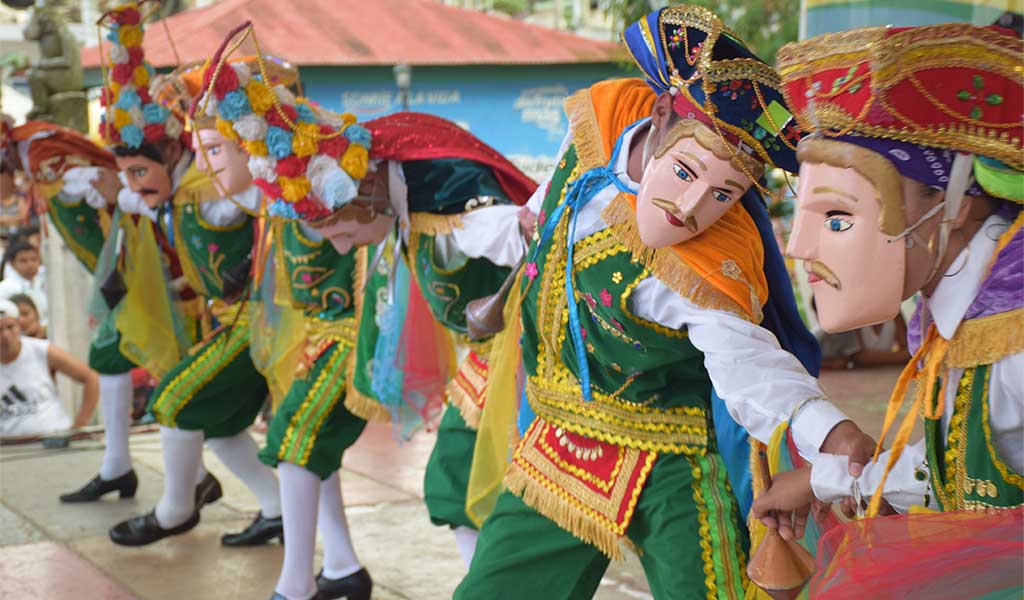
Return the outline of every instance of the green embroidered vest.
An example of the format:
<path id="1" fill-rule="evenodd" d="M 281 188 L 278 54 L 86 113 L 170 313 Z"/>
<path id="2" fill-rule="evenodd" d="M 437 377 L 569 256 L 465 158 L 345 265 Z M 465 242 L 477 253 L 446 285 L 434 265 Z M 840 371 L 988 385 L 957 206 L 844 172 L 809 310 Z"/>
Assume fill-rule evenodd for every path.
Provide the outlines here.
<path id="1" fill-rule="evenodd" d="M 411 270 L 416 282 L 434 317 L 447 328 L 463 336 L 467 333 L 465 312 L 466 306 L 470 301 L 496 293 L 512 271 L 507 267 L 498 267 L 485 258 L 470 258 L 460 265 L 447 270 L 437 263 L 435 252 L 435 234 L 417 229 L 415 216 L 409 238 L 408 257 L 411 263 Z M 445 219 L 442 215 L 425 215 Z"/>
<path id="2" fill-rule="evenodd" d="M 249 279 L 251 251 L 254 243 L 253 218 L 247 215 L 237 224 L 220 227 L 204 221 L 198 203 L 175 204 L 173 216 L 177 248 L 183 271 L 191 287 L 203 296 L 222 299 L 235 297 L 242 292 Z"/>
<path id="3" fill-rule="evenodd" d="M 990 365 L 981 365 L 965 369 L 957 385 L 957 392 L 948 430 L 944 439 L 941 419 L 925 419 L 927 454 L 932 490 L 937 507 L 928 502 L 930 508 L 948 511 L 1014 507 L 1024 503 L 1024 477 L 1012 470 L 1001 456 L 994 443 L 990 426 L 989 393 Z M 928 476 L 922 471 L 916 475 L 922 479 Z M 941 394 L 941 384 L 934 394 Z"/>
<path id="4" fill-rule="evenodd" d="M 76 202 L 62 193 L 48 198 L 48 213 L 65 243 L 77 259 L 91 272 L 95 271 L 96 264 L 110 226 L 110 218 L 104 213 L 90 206 L 81 198 Z"/>
<path id="5" fill-rule="evenodd" d="M 629 303 L 635 287 L 651 274 L 608 228 L 576 242 L 574 253 L 575 294 L 592 382 L 594 401 L 582 399 L 573 344 L 567 328 L 568 314 L 564 281 L 569 214 L 567 210 L 553 236 L 526 267 L 522 311 L 524 364 L 528 375 L 527 397 L 538 416 L 567 430 L 612 443 L 648 450 L 699 455 L 705 452 L 710 441 L 707 405 L 712 388 L 700 351 L 691 344 L 684 331 L 674 331 L 633 315 Z M 579 175 L 575 146 L 570 147 L 555 171 L 537 223 L 542 230 L 545 219 L 565 197 L 567 183 Z M 533 257 L 538 242 L 534 241 L 526 256 Z"/>
<path id="6" fill-rule="evenodd" d="M 276 246 L 280 265 L 278 271 L 288 278 L 287 283 L 293 304 L 304 309 L 307 316 L 324 321 L 334 321 L 355 316 L 354 292 L 356 285 L 356 248 L 345 254 L 339 254 L 328 240 L 314 241 L 305 236 L 296 222 L 276 224 Z"/>

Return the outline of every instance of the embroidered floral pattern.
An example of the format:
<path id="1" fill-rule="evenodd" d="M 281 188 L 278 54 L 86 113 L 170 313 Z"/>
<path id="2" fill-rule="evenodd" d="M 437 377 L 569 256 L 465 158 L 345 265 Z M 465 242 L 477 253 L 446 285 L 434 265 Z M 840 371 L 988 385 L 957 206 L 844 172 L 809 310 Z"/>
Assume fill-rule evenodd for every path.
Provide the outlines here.
<path id="1" fill-rule="evenodd" d="M 972 77 L 971 89 L 962 89 L 957 92 L 957 98 L 962 102 L 973 104 L 970 110 L 970 117 L 975 120 L 983 118 L 984 113 L 983 103 L 992 106 L 998 106 L 1002 104 L 1005 99 L 1000 94 L 992 93 L 983 96 L 983 92 L 985 85 L 983 76 L 977 74 Z"/>

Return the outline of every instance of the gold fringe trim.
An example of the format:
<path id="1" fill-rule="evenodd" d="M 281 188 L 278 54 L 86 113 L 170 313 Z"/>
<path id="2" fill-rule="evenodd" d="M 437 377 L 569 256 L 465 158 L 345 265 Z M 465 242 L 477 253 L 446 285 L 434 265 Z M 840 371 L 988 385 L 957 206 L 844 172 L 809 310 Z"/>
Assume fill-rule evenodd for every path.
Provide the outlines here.
<path id="1" fill-rule="evenodd" d="M 457 377 L 449 381 L 446 385 L 445 391 L 448 403 L 456 407 L 459 411 L 463 419 L 472 430 L 478 430 L 483 408 L 476 403 L 472 397 L 459 383 Z"/>
<path id="2" fill-rule="evenodd" d="M 391 414 L 387 409 L 374 399 L 355 391 L 351 385 L 348 385 L 346 391 L 344 402 L 344 406 L 352 413 L 356 416 L 368 421 L 372 421 L 391 422 Z"/>
<path id="3" fill-rule="evenodd" d="M 593 168 L 606 165 L 609 159 L 605 152 L 589 87 L 578 91 L 565 100 L 564 109 L 569 121 L 577 156 L 577 162 L 581 173 Z"/>
<path id="4" fill-rule="evenodd" d="M 347 385 L 344 406 L 355 415 L 368 421 L 390 422 L 392 417 L 390 411 L 374 398 L 364 394 L 355 387 L 355 372 L 358 361 L 359 347 L 359 333 L 361 329 L 365 298 L 365 287 L 372 274 L 367 272 L 369 259 L 368 255 L 369 249 L 364 246 L 356 250 L 356 259 L 354 283 L 354 334 L 352 338 L 352 347 L 346 370 Z"/>
<path id="5" fill-rule="evenodd" d="M 962 322 L 950 343 L 947 358 L 948 367 L 967 368 L 985 364 L 992 364 L 1009 355 L 1024 352 L 1024 308 Z"/>
<path id="6" fill-rule="evenodd" d="M 635 260 L 641 263 L 662 283 L 700 308 L 730 312 L 746 320 L 752 320 L 750 314 L 739 304 L 717 288 L 695 271 L 669 249 L 653 249 L 645 245 L 641 240 L 633 209 L 621 192 L 602 212 L 602 216 L 618 239 L 632 254 Z M 763 316 L 758 309 L 753 320 L 758 324 Z"/>
<path id="7" fill-rule="evenodd" d="M 431 235 L 439 235 L 450 234 L 454 229 L 463 229 L 463 224 L 461 214 L 452 214 L 448 215 L 419 212 L 414 212 L 410 214 L 410 229 L 412 233 Z"/>
<path id="8" fill-rule="evenodd" d="M 623 546 L 634 547 L 627 538 L 616 534 L 569 502 L 556 490 L 550 489 L 535 479 L 517 462 L 513 461 L 505 475 L 504 484 L 509 491 L 519 497 L 529 506 L 545 517 L 553 521 L 559 526 L 584 542 L 594 546 L 612 560 L 620 560 L 624 559 Z"/>

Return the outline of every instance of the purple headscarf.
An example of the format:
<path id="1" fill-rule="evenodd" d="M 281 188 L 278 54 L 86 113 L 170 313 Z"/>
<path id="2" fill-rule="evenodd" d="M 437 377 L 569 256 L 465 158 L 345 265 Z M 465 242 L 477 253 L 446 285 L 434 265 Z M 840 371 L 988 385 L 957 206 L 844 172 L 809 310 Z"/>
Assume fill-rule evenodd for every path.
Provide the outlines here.
<path id="1" fill-rule="evenodd" d="M 894 166 L 901 175 L 924 184 L 944 190 L 947 185 L 955 153 L 954 151 L 888 139 L 851 135 L 846 135 L 835 139 L 865 148 L 883 156 Z M 967 195 L 976 196 L 985 195 L 978 183 L 973 183 L 967 191 Z"/>

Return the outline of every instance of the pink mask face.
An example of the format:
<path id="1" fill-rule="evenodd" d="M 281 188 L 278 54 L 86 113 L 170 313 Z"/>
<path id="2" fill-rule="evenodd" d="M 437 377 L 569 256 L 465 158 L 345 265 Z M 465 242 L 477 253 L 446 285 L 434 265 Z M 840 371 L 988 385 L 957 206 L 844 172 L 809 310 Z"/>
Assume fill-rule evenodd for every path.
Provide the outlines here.
<path id="1" fill-rule="evenodd" d="M 372 219 L 362 218 L 348 218 L 340 219 L 329 225 L 321 227 L 311 224 L 319 233 L 329 240 L 338 252 L 342 254 L 348 253 L 355 246 L 363 246 L 382 242 L 393 229 L 397 217 L 393 214 L 376 213 Z"/>
<path id="2" fill-rule="evenodd" d="M 903 297 L 905 255 L 906 250 L 904 241 L 885 234 L 880 227 L 881 204 L 878 199 L 878 189 L 867 179 L 852 169 L 841 168 L 822 163 L 801 163 L 796 212 L 787 252 L 790 257 L 803 260 L 814 295 L 818 319 L 824 330 L 834 334 L 890 320 L 897 315 Z"/>
<path id="3" fill-rule="evenodd" d="M 130 190 L 140 195 L 145 203 L 152 208 L 156 208 L 171 198 L 174 192 L 174 187 L 168 168 L 163 163 L 154 161 L 142 155 L 134 156 L 117 156 L 115 160 L 119 169 L 125 176 Z"/>
<path id="4" fill-rule="evenodd" d="M 193 140 L 196 167 L 219 182 L 218 191 L 229 196 L 241 193 L 252 185 L 252 176 L 248 168 L 248 157 L 239 144 L 226 138 L 217 129 L 199 129 Z"/>
<path id="5" fill-rule="evenodd" d="M 744 173 L 702 146 L 695 137 L 683 137 L 660 155 L 650 159 L 645 168 L 637 198 L 637 220 L 640 236 L 645 245 L 654 248 L 666 247 L 692 239 L 712 226 L 749 188 L 751 181 Z"/>

